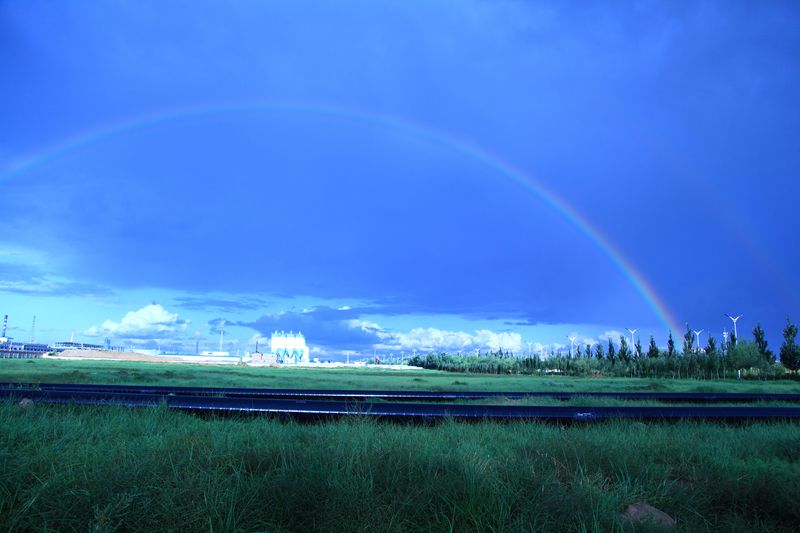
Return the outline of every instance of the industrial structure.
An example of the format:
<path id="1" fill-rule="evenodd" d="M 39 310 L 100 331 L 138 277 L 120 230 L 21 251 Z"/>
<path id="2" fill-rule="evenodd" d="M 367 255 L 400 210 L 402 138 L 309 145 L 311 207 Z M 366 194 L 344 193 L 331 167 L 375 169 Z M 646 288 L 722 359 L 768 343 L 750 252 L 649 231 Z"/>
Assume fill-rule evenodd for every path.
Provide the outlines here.
<path id="1" fill-rule="evenodd" d="M 53 343 L 53 350 L 57 352 L 74 349 L 75 350 L 106 350 L 105 345 L 102 345 L 94 343 L 88 343 L 71 340 L 69 341 L 61 341 Z"/>
<path id="2" fill-rule="evenodd" d="M 8 315 L 5 315 L 0 338 L 0 358 L 38 358 L 52 352 L 57 353 L 70 350 L 125 351 L 126 347 L 111 345 L 111 339 L 106 338 L 103 344 L 83 342 L 75 338 L 74 331 L 69 341 L 61 341 L 51 344 L 28 342 L 16 342 L 7 336 L 8 324 Z M 268 353 L 261 353 L 256 343 L 256 350 L 252 354 L 246 353 L 252 364 L 283 365 L 292 365 L 310 362 L 310 350 L 302 333 L 275 331 L 271 336 Z M 205 351 L 198 354 L 206 356 L 229 357 L 231 352 L 223 351 L 223 334 L 221 330 L 219 351 Z M 162 350 L 135 350 L 128 348 L 129 350 L 152 355 L 160 355 Z M 33 341 L 36 322 L 34 317 L 31 327 L 30 335 Z M 198 342 L 195 348 L 200 348 Z"/>
<path id="3" fill-rule="evenodd" d="M 225 322 L 223 321 L 221 325 L 220 333 L 219 346 L 219 351 L 206 351 L 200 352 L 200 355 L 207 356 L 212 356 L 225 357 L 230 356 L 230 352 L 223 350 L 223 344 L 224 330 Z"/>
<path id="4" fill-rule="evenodd" d="M 46 344 L 28 342 L 30 343 L 15 342 L 7 336 L 8 322 L 8 315 L 5 315 L 3 321 L 2 336 L 0 336 L 0 358 L 10 358 L 14 359 L 29 358 L 38 358 L 50 351 L 50 347 Z"/>
<path id="5" fill-rule="evenodd" d="M 306 363 L 310 362 L 310 353 L 304 337 L 300 332 L 295 334 L 290 331 L 289 333 L 276 331 L 271 335 L 270 348 L 270 355 L 274 355 L 275 359 L 278 364 L 289 364 Z"/>
<path id="6" fill-rule="evenodd" d="M 93 350 L 116 351 L 124 351 L 125 347 L 111 345 L 110 339 L 106 338 L 104 344 L 99 344 L 76 341 L 74 331 L 69 341 L 61 341 L 50 344 L 34 342 L 35 337 L 36 317 L 33 318 L 30 333 L 31 342 L 17 342 L 7 336 L 8 326 L 8 315 L 4 315 L 2 334 L 0 338 L 0 358 L 38 358 L 51 352 L 59 353 L 68 350 Z"/>

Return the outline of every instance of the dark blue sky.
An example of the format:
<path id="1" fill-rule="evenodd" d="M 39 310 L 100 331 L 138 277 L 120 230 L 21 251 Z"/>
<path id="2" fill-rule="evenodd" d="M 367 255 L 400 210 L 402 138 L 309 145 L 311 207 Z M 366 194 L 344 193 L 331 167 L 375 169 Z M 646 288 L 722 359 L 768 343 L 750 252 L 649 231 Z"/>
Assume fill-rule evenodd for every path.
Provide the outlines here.
<path id="1" fill-rule="evenodd" d="M 668 321 L 709 330 L 719 337 L 729 323 L 722 313 L 744 314 L 739 333 L 761 321 L 775 344 L 786 315 L 798 318 L 797 212 L 800 127 L 800 6 L 793 2 L 670 2 L 617 6 L 562 2 L 464 2 L 138 2 L 72 3 L 25 1 L 0 3 L 0 292 L 1 312 L 10 313 L 17 337 L 29 335 L 30 316 L 37 313 L 41 336 L 52 341 L 71 334 L 153 345 L 191 346 L 212 341 L 222 320 L 231 349 L 251 349 L 254 339 L 275 329 L 302 329 L 320 355 L 437 349 L 508 348 L 527 351 L 535 344 L 563 344 L 570 333 L 595 341 L 632 326 L 664 343 L 667 326 L 629 279 L 634 271 L 665 306 Z M 590 225 L 631 267 L 627 273 L 569 217 L 535 194 L 535 183 L 546 188 Z M 526 186 L 498 169 L 512 165 L 529 179 Z"/>

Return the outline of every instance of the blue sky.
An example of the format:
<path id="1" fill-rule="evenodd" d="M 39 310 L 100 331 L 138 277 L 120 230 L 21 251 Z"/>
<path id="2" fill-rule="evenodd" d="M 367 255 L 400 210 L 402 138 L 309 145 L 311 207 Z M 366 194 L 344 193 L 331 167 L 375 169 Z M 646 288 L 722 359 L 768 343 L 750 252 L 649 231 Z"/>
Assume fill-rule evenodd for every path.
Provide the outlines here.
<path id="1" fill-rule="evenodd" d="M 797 215 L 800 70 L 800 7 L 795 3 L 665 2 L 607 6 L 577 2 L 464 2 L 140 2 L 70 3 L 26 1 L 0 3 L 0 218 L 0 312 L 11 315 L 12 335 L 26 339 L 35 313 L 39 340 L 81 338 L 177 348 L 215 345 L 224 320 L 228 349 L 245 351 L 274 329 L 301 330 L 321 357 L 421 350 L 532 349 L 539 345 L 567 344 L 567 334 L 595 341 L 633 326 L 664 344 L 669 322 L 706 329 L 721 338 L 726 313 L 743 314 L 740 333 L 761 322 L 775 345 L 785 316 L 798 317 Z"/>

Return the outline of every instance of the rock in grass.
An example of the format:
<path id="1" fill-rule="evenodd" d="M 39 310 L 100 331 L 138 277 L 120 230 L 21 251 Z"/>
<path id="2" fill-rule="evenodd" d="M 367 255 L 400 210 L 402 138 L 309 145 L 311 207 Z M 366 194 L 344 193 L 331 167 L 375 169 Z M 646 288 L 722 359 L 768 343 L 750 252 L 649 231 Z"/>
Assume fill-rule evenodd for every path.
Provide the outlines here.
<path id="1" fill-rule="evenodd" d="M 31 399 L 27 398 L 23 398 L 18 404 L 20 407 L 25 408 L 30 408 L 32 407 L 34 403 Z"/>
<path id="2" fill-rule="evenodd" d="M 666 528 L 674 529 L 676 524 L 674 519 L 662 511 L 644 502 L 637 502 L 628 506 L 626 510 L 621 516 L 623 520 L 636 523 L 648 522 L 659 525 Z"/>

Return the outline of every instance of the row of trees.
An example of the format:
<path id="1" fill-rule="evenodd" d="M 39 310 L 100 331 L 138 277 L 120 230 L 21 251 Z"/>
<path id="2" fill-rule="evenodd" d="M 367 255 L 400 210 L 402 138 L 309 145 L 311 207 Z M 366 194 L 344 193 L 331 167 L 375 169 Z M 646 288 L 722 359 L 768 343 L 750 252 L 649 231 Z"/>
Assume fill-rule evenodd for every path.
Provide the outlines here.
<path id="1" fill-rule="evenodd" d="M 552 353 L 544 358 L 534 355 L 519 357 L 511 352 L 501 350 L 484 354 L 460 355 L 437 353 L 415 356 L 408 360 L 408 364 L 425 368 L 461 372 L 508 374 L 561 373 L 571 375 L 592 375 L 721 379 L 735 377 L 779 378 L 787 376 L 787 370 L 796 373 L 800 366 L 800 349 L 796 341 L 798 327 L 788 320 L 783 330 L 783 342 L 780 348 L 780 363 L 769 347 L 764 332 L 759 323 L 753 331 L 753 341 L 741 341 L 732 335 L 727 342 L 719 343 L 710 335 L 705 346 L 698 349 L 689 325 L 683 337 L 682 350 L 677 349 L 670 331 L 666 349 L 660 349 L 652 336 L 645 351 L 638 339 L 632 348 L 623 336 L 616 345 L 610 338 L 606 347 L 602 344 L 579 347 L 572 356 Z"/>

